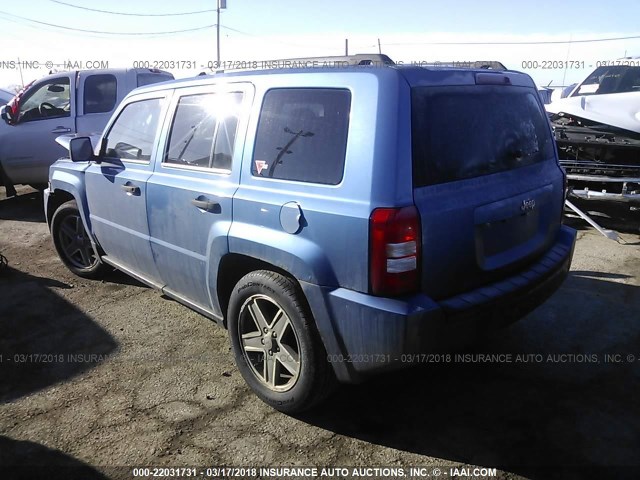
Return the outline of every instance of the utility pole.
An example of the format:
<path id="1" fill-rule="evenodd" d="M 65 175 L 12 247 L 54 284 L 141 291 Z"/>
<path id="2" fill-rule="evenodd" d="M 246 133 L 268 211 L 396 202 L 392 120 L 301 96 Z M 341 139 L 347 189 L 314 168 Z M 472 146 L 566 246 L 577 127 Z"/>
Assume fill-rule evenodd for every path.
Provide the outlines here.
<path id="1" fill-rule="evenodd" d="M 345 56 L 348 56 L 349 55 L 348 50 L 348 39 L 345 39 Z"/>
<path id="2" fill-rule="evenodd" d="M 217 68 L 220 68 L 220 13 L 221 9 L 226 9 L 226 0 L 217 0 L 217 20 L 216 24 L 217 38 Z"/>

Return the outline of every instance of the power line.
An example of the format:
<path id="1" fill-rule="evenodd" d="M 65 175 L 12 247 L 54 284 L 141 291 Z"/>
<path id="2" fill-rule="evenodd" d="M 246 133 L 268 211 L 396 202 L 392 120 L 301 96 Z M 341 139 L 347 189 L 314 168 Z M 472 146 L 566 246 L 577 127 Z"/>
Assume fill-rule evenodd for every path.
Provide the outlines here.
<path id="1" fill-rule="evenodd" d="M 38 24 L 71 31 L 87 33 L 92 33 L 106 35 L 138 36 L 147 35 L 166 35 L 180 33 L 197 31 L 212 28 L 217 25 L 214 24 L 188 29 L 170 31 L 152 32 L 112 32 L 93 30 L 74 28 L 40 21 L 15 15 L 0 10 L 0 14 Z"/>
<path id="2" fill-rule="evenodd" d="M 222 25 L 220 25 L 220 28 L 228 30 L 237 33 L 247 36 L 255 38 L 260 39 L 260 41 L 266 41 L 270 43 L 274 43 L 301 48 L 309 48 L 311 45 L 304 45 L 276 40 L 267 40 L 268 37 L 266 38 L 262 36 L 250 33 L 240 30 Z"/>
<path id="3" fill-rule="evenodd" d="M 191 15 L 195 14 L 215 12 L 217 9 L 209 9 L 197 11 L 187 12 L 164 13 L 162 14 L 143 14 L 111 11 L 92 8 L 86 7 L 65 2 L 58 0 L 50 0 L 51 2 L 79 9 L 96 12 L 114 15 L 128 16 L 143 17 L 156 17 L 179 16 Z"/>

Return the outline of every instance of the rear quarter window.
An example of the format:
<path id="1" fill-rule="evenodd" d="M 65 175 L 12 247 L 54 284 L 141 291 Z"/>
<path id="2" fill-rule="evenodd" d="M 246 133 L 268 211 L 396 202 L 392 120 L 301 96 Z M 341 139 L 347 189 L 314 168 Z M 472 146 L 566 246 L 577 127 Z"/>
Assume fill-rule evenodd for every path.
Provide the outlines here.
<path id="1" fill-rule="evenodd" d="M 252 165 L 253 176 L 314 183 L 336 185 L 342 180 L 344 168 L 351 96 L 347 89 L 297 89 L 273 89 L 266 93 L 263 103 L 258 126 Z"/>
<path id="2" fill-rule="evenodd" d="M 414 187 L 443 183 L 496 173 L 533 164 L 554 157 L 553 141 L 545 114 L 534 89 L 520 87 L 489 86 L 466 86 L 462 87 L 416 87 L 412 89 L 412 138 Z"/>

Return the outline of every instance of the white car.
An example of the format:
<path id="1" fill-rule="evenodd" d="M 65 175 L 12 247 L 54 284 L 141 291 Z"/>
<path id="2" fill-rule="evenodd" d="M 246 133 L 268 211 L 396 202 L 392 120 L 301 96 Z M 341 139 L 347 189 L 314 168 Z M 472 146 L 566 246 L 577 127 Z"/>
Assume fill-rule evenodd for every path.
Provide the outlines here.
<path id="1" fill-rule="evenodd" d="M 599 62 L 594 70 L 565 97 L 545 106 L 553 126 L 561 164 L 566 171 L 570 189 L 569 195 L 580 199 L 613 202 L 626 205 L 632 210 L 640 210 L 640 57 L 630 57 L 618 60 Z"/>
<path id="2" fill-rule="evenodd" d="M 545 107 L 548 112 L 554 114 L 562 114 L 601 124 L 610 125 L 628 131 L 640 133 L 640 56 L 603 62 L 569 93 L 566 98 L 554 100 Z"/>

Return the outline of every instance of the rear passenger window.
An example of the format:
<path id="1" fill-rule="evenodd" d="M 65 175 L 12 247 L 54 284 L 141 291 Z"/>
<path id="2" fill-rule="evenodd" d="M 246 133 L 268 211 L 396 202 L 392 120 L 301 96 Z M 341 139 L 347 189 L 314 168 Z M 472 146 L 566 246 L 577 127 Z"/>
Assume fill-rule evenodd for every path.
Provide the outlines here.
<path id="1" fill-rule="evenodd" d="M 259 121 L 252 165 L 252 172 L 254 176 L 315 183 L 336 185 L 342 180 L 344 167 L 351 97 L 349 90 L 339 89 L 274 89 L 266 92 Z"/>
<path id="2" fill-rule="evenodd" d="M 218 93 L 191 95 L 180 97 L 171 129 L 168 145 L 164 161 L 168 163 L 189 166 L 230 170 L 231 166 L 240 106 L 242 99 L 242 94 L 238 92 L 232 93 Z"/>
<path id="3" fill-rule="evenodd" d="M 136 102 L 128 104 L 121 112 L 107 135 L 107 144 L 105 153 L 106 157 L 128 160 L 137 160 L 146 161 L 150 160 L 160 115 L 163 99 L 156 98 Z"/>
<path id="4" fill-rule="evenodd" d="M 109 74 L 103 74 L 99 75 L 92 75 L 86 78 L 84 86 L 84 114 L 110 112 L 116 106 L 117 90 L 117 85 L 116 76 Z"/>

